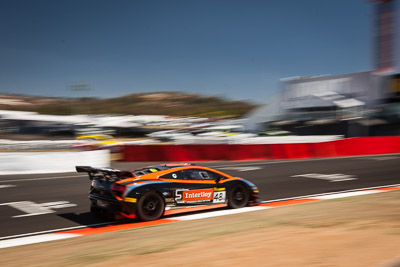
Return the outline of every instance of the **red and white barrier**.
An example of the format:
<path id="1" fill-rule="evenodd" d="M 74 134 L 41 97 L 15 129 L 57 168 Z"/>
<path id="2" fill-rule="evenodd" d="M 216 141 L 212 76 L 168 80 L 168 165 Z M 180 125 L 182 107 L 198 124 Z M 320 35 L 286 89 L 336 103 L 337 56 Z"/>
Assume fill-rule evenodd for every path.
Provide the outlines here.
<path id="1" fill-rule="evenodd" d="M 366 155 L 400 153 L 400 136 L 395 136 L 391 137 L 366 137 L 350 138 L 318 143 L 263 144 L 233 144 L 187 145 L 125 145 L 124 148 L 122 161 L 204 161 L 227 160 L 252 160 L 275 159 L 288 159 L 311 158 L 332 157 Z"/>

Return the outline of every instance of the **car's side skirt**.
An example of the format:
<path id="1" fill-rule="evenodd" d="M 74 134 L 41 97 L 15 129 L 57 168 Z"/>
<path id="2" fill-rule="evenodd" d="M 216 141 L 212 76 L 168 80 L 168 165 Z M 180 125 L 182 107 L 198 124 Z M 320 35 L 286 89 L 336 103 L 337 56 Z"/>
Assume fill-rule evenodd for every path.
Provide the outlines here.
<path id="1" fill-rule="evenodd" d="M 164 213 L 164 216 L 182 213 L 199 211 L 213 209 L 227 207 L 227 204 L 214 204 L 212 205 L 205 205 L 197 206 L 199 205 L 194 206 L 176 207 L 166 207 L 166 209 Z"/>

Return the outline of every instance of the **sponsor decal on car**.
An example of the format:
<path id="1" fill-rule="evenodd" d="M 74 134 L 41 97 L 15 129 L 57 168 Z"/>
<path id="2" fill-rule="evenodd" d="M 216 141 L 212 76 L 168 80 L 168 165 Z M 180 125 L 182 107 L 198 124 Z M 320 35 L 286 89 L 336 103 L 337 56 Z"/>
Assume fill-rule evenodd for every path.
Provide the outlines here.
<path id="1" fill-rule="evenodd" d="M 215 193 L 214 191 L 213 199 L 213 203 L 225 203 L 226 201 L 226 191 L 216 191 Z"/>
<path id="2" fill-rule="evenodd" d="M 177 203 L 191 203 L 204 202 L 208 202 L 212 201 L 213 197 L 213 189 L 200 189 L 196 190 L 178 189 L 180 190 L 176 190 L 176 199 Z"/>
<path id="3" fill-rule="evenodd" d="M 199 189 L 195 190 L 181 189 L 176 190 L 176 197 L 175 199 L 177 203 L 195 203 L 204 202 L 221 203 L 225 203 L 226 201 L 226 191 L 221 191 L 226 189 L 224 188 L 215 188 L 213 189 Z"/>

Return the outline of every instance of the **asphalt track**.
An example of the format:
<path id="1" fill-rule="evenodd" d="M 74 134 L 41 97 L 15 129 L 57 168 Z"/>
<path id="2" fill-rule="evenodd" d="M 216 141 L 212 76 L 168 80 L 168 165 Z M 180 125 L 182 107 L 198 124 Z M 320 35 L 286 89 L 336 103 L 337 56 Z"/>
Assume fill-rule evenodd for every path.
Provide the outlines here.
<path id="1" fill-rule="evenodd" d="M 311 195 L 396 184 L 400 183 L 400 154 L 374 156 L 339 158 L 275 161 L 206 162 L 196 164 L 214 168 L 230 174 L 248 179 L 257 185 L 260 190 L 260 197 L 266 201 Z M 89 202 L 87 196 L 89 185 L 89 180 L 86 175 L 79 173 L 64 173 L 62 174 L 8 175 L 0 176 L 0 240 L 12 237 L 21 236 L 34 232 L 44 232 L 59 229 L 107 223 L 89 214 Z M 151 164 L 152 163 L 113 163 L 113 167 L 123 169 L 131 169 Z"/>

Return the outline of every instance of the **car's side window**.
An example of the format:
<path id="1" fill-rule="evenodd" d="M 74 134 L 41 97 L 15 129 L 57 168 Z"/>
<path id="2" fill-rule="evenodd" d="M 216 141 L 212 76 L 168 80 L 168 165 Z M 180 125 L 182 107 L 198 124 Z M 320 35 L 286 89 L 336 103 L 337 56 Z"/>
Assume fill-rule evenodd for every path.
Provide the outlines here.
<path id="1" fill-rule="evenodd" d="M 216 179 L 223 180 L 228 178 L 220 174 L 210 171 L 208 171 L 213 180 L 218 180 Z"/>
<path id="2" fill-rule="evenodd" d="M 213 178 L 212 173 L 211 173 L 207 171 L 199 171 L 199 174 L 203 180 L 213 180 Z"/>
<path id="3" fill-rule="evenodd" d="M 222 180 L 227 178 L 217 173 L 211 171 L 200 169 L 185 169 L 185 170 L 168 173 L 161 176 L 158 178 L 171 179 L 175 179 L 196 180 L 215 180 L 217 179 Z"/>
<path id="4" fill-rule="evenodd" d="M 169 179 L 183 179 L 182 171 L 175 171 L 177 172 L 168 173 L 161 176 L 160 177 L 160 178 Z"/>
<path id="5" fill-rule="evenodd" d="M 186 180 L 201 180 L 199 176 L 197 171 L 194 169 L 187 169 L 183 170 L 183 178 Z"/>
<path id="6" fill-rule="evenodd" d="M 185 169 L 187 170 L 183 170 L 183 175 L 184 179 L 189 180 L 214 180 L 215 178 L 215 177 L 214 173 L 206 170 L 198 169 Z"/>
<path id="7" fill-rule="evenodd" d="M 217 179 L 221 180 L 226 179 L 226 177 L 222 175 L 212 171 L 207 171 L 208 174 L 211 180 L 217 180 Z"/>

